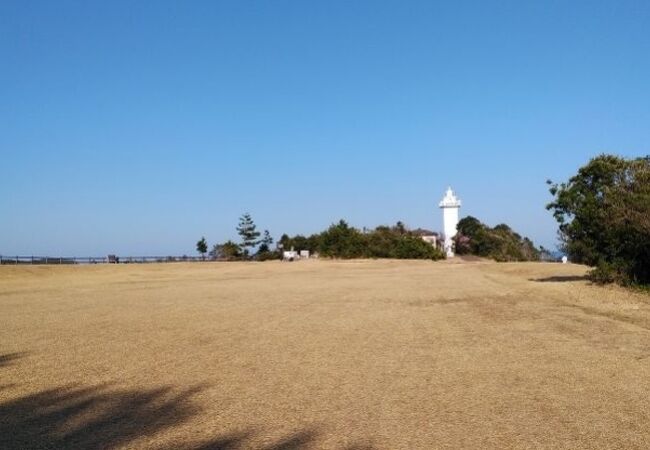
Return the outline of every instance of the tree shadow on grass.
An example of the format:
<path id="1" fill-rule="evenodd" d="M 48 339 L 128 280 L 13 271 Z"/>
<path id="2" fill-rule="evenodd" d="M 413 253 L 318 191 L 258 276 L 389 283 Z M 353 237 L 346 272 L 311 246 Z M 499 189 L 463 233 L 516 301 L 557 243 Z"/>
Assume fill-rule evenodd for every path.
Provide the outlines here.
<path id="1" fill-rule="evenodd" d="M 232 450 L 244 448 L 250 448 L 250 443 L 246 442 L 255 434 L 251 432 L 245 432 L 243 433 L 235 434 L 219 437 L 213 440 L 206 441 L 194 446 L 184 447 L 184 450 Z M 297 450 L 304 449 L 312 445 L 317 435 L 316 430 L 309 430 L 307 431 L 300 431 L 283 438 L 276 442 L 259 447 L 262 450 Z"/>
<path id="2" fill-rule="evenodd" d="M 315 431 L 301 431 L 283 439 L 276 443 L 264 447 L 264 450 L 296 450 L 304 448 L 312 442 L 315 438 L 317 434 Z"/>
<path id="3" fill-rule="evenodd" d="M 180 447 L 184 450 L 234 450 L 242 447 L 243 443 L 247 441 L 252 434 L 248 432 L 243 433 L 235 433 L 226 435 L 191 446 Z"/>
<path id="4" fill-rule="evenodd" d="M 193 396 L 203 390 L 203 385 L 180 390 L 164 387 L 148 389 L 116 389 L 106 385 L 86 387 L 75 385 L 70 385 L 44 390 L 19 397 L 0 401 L 0 449 L 103 449 L 127 445 L 137 439 L 151 436 L 165 429 L 181 424 L 200 412 L 192 400 Z M 0 354 L 0 368 L 6 367 L 25 356 L 26 352 Z M 4 385 L 2 390 L 16 385 Z"/>
<path id="5" fill-rule="evenodd" d="M 169 387 L 144 390 L 111 390 L 106 386 L 89 387 L 62 387 L 43 391 L 0 403 L 0 448 L 32 449 L 37 448 L 78 449 L 102 449 L 126 445 L 136 439 L 153 435 L 164 429 L 183 423 L 199 411 L 189 399 L 203 388 L 193 388 L 174 393 Z"/>
<path id="6" fill-rule="evenodd" d="M 310 448 L 318 448 L 317 443 L 317 438 L 319 434 L 318 429 L 312 429 L 296 432 L 277 441 L 269 444 L 253 447 L 262 450 L 300 450 Z M 245 432 L 243 433 L 230 435 L 218 438 L 214 440 L 204 442 L 195 446 L 183 447 L 184 450 L 232 450 L 249 448 L 253 448 L 249 440 L 255 434 L 251 432 Z M 357 443 L 344 447 L 345 450 L 372 450 L 376 447 L 367 443 L 361 444 Z"/>
<path id="7" fill-rule="evenodd" d="M 144 390 L 114 390 L 104 386 L 88 387 L 65 387 L 47 390 L 0 403 L 0 449 L 80 449 L 95 450 L 119 447 L 136 447 L 135 440 L 153 436 L 162 431 L 180 425 L 200 413 L 200 409 L 192 404 L 191 397 L 200 391 L 200 387 L 173 393 L 169 387 Z M 230 450 L 251 448 L 251 439 L 256 433 L 244 432 L 220 435 L 212 439 L 186 444 L 180 443 L 170 446 L 161 443 L 154 447 L 172 450 Z M 297 450 L 316 447 L 317 430 L 308 429 L 293 433 L 276 441 L 255 447 L 264 450 Z M 351 445 L 349 449 L 371 449 L 371 446 Z"/>
<path id="8" fill-rule="evenodd" d="M 0 354 L 0 368 L 13 364 L 15 360 L 19 359 L 23 357 L 28 353 L 24 352 L 13 352 L 15 353 Z M 0 384 L 0 392 L 11 388 L 17 385 L 14 383 L 7 384 Z"/>
<path id="9" fill-rule="evenodd" d="M 565 276 L 554 276 L 539 278 L 532 278 L 528 281 L 543 282 L 567 282 L 584 281 L 588 280 L 587 276 L 583 275 L 582 276 L 576 275 L 569 275 Z"/>
<path id="10" fill-rule="evenodd" d="M 15 352 L 13 353 L 1 354 L 0 357 L 0 368 L 11 364 L 16 360 L 22 358 L 28 353 L 24 352 Z"/>
<path id="11" fill-rule="evenodd" d="M 0 449 L 82 449 L 95 450 L 119 447 L 136 447 L 135 440 L 149 437 L 189 421 L 202 411 L 191 398 L 206 388 L 202 385 L 182 390 L 165 387 L 141 390 L 131 389 L 114 389 L 109 384 L 89 387 L 69 386 L 59 387 L 0 402 Z M 251 431 L 226 434 L 208 440 L 165 447 L 160 444 L 156 448 L 191 450 L 229 450 L 250 447 L 250 439 L 256 434 Z M 314 429 L 306 429 L 259 447 L 263 450 L 297 450 L 314 446 L 318 432 Z M 25 353 L 0 354 L 0 368 L 22 357 Z M 350 449 L 367 448 L 353 445 Z"/>

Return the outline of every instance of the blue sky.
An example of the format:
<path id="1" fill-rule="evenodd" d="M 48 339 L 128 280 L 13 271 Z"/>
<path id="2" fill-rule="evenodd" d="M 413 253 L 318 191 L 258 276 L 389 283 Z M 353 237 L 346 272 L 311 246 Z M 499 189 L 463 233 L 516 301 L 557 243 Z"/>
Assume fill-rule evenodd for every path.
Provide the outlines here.
<path id="1" fill-rule="evenodd" d="M 650 1 L 455 2 L 409 1 L 58 2 L 4 1 L 0 3 L 0 149 L 2 177 L 0 196 L 0 254 L 100 255 L 193 254 L 196 240 L 205 234 L 210 244 L 234 237 L 238 216 L 246 211 L 273 235 L 316 232 L 342 217 L 360 228 L 403 221 L 412 227 L 443 228 L 438 202 L 450 184 L 463 201 L 461 216 L 471 214 L 491 225 L 504 222 L 543 246 L 555 246 L 556 225 L 544 206 L 549 200 L 545 179 L 565 180 L 591 157 L 605 151 L 634 157 L 650 153 Z"/>

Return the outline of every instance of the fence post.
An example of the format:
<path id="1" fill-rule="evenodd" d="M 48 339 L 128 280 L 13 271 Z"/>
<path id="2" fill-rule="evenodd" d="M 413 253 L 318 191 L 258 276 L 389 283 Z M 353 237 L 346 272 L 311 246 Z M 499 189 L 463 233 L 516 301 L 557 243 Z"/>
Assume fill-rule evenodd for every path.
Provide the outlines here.
<path id="1" fill-rule="evenodd" d="M 18 265 L 19 261 L 19 259 L 17 255 L 15 259 L 16 265 Z"/>
<path id="2" fill-rule="evenodd" d="M 49 257 L 45 256 L 45 264 L 48 264 L 48 258 Z"/>
<path id="3" fill-rule="evenodd" d="M 33 266 L 34 262 L 34 258 L 32 254 L 31 259 L 31 263 Z"/>

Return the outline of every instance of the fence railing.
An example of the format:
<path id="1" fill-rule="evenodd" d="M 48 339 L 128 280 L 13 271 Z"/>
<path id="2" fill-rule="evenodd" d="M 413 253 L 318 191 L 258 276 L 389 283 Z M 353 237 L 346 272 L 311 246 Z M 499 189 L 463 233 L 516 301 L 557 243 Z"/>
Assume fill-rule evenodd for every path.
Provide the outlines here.
<path id="1" fill-rule="evenodd" d="M 106 256 L 102 257 L 61 257 L 39 256 L 14 256 L 0 255 L 0 265 L 35 264 L 93 264 L 116 263 L 124 264 L 125 263 L 153 263 L 176 262 L 192 262 L 215 261 L 212 259 L 195 256 L 118 256 L 114 258 Z"/>

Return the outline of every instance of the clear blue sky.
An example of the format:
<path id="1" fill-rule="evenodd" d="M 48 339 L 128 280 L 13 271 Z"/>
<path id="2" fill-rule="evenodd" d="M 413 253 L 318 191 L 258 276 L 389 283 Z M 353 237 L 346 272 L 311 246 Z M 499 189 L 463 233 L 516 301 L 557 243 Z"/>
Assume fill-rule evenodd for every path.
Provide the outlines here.
<path id="1" fill-rule="evenodd" d="M 438 202 L 451 184 L 463 201 L 461 216 L 471 214 L 491 225 L 503 222 L 545 246 L 555 246 L 556 225 L 544 206 L 549 199 L 545 179 L 564 180 L 591 157 L 604 151 L 634 157 L 650 153 L 650 1 L 617 1 L 462 2 L 398 1 L 67 2 L 0 1 L 0 148 L 2 175 L 0 198 L 0 254 L 101 255 L 108 254 L 194 254 L 195 241 L 204 234 L 210 244 L 234 237 L 238 216 L 245 211 L 274 235 L 317 232 L 342 217 L 360 228 L 403 221 L 412 227 L 443 228 Z"/>

